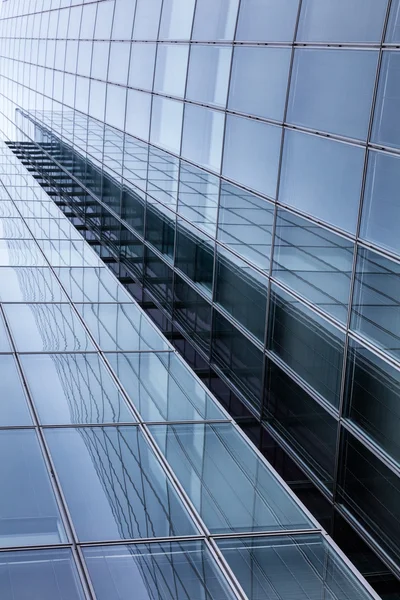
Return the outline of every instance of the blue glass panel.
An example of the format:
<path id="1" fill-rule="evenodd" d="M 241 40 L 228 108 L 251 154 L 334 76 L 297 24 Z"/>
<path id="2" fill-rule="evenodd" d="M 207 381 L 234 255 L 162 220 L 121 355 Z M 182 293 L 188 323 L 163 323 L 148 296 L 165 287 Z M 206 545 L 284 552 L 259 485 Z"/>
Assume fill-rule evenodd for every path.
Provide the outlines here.
<path id="1" fill-rule="evenodd" d="M 386 33 L 385 41 L 388 43 L 396 43 L 400 41 L 400 0 L 392 0 L 389 20 Z"/>
<path id="2" fill-rule="evenodd" d="M 203 0 L 196 3 L 192 39 L 195 40 L 203 40 L 207 41 L 216 40 L 232 40 L 234 36 L 239 0 Z"/>
<path id="3" fill-rule="evenodd" d="M 275 237 L 273 276 L 280 281 L 334 317 L 345 323 L 347 318 L 351 274 L 353 261 L 354 243 L 310 221 L 283 210 L 278 210 Z"/>
<path id="4" fill-rule="evenodd" d="M 210 425 L 196 424 L 190 425 L 150 426 L 150 430 L 186 492 L 197 509 L 211 532 L 276 531 L 287 529 L 310 529 L 311 525 L 305 515 L 252 448 L 231 424 L 218 424 Z"/>
<path id="5" fill-rule="evenodd" d="M 164 0 L 163 2 L 159 35 L 159 39 L 170 39 L 177 40 L 181 39 L 190 40 L 193 18 L 195 4 L 195 0 Z"/>
<path id="6" fill-rule="evenodd" d="M 0 355 L 0 396 L 1 400 L 0 407 L 0 426 L 9 426 L 28 425 L 32 424 L 31 416 L 28 407 L 21 378 L 17 369 L 13 356 L 9 355 Z"/>
<path id="7" fill-rule="evenodd" d="M 214 236 L 215 234 L 218 206 L 219 180 L 216 176 L 181 161 L 179 180 L 178 213 L 183 216 L 192 223 L 205 230 L 209 233 Z"/>
<path id="8" fill-rule="evenodd" d="M 166 350 L 170 349 L 165 339 L 151 323 L 144 313 L 133 303 L 128 304 L 90 304 L 76 305 L 94 337 L 104 351 L 128 351 L 151 350 Z"/>
<path id="9" fill-rule="evenodd" d="M 62 543 L 66 541 L 66 537 L 38 441 L 33 430 L 0 430 L 0 455 L 8 459 L 0 461 L 0 479 L 2 483 L 2 492 L 0 496 L 0 546 L 7 547 L 30 545 Z"/>
<path id="10" fill-rule="evenodd" d="M 351 233 L 355 233 L 357 221 L 364 161 L 364 149 L 356 146 L 318 136 L 287 130 L 285 133 L 279 196 L 280 202 L 291 206 L 312 216 L 317 219 L 331 224 Z"/>
<path id="11" fill-rule="evenodd" d="M 298 10 L 299 0 L 241 0 L 239 16 L 236 35 L 236 40 L 247 41 L 291 42 L 293 39 Z"/>
<path id="12" fill-rule="evenodd" d="M 79 539 L 89 541 L 160 537 L 197 534 L 196 529 L 171 483 L 138 428 L 134 427 L 125 427 L 46 429 L 45 434 L 58 475 Z M 79 469 L 70 467 L 79 464 Z"/>
<path id="13" fill-rule="evenodd" d="M 61 549 L 2 552 L 0 556 L 0 593 L 2 600 L 26 600 L 35 596 L 41 600 L 86 600 L 84 595 L 72 554 L 70 549 L 63 548 Z"/>
<path id="14" fill-rule="evenodd" d="M 99 258 L 85 241 L 54 240 L 50 241 L 42 240 L 38 242 L 51 266 L 57 267 L 66 266 L 74 267 L 87 266 L 99 266 L 102 264 Z"/>
<path id="15" fill-rule="evenodd" d="M 192 161 L 197 164 L 218 172 L 220 171 L 222 149 L 224 130 L 224 114 L 207 108 L 190 104 L 185 104 L 184 122 L 182 144 L 182 156 L 187 159 Z"/>
<path id="16" fill-rule="evenodd" d="M 186 98 L 207 104 L 214 104 L 222 107 L 226 107 L 232 49 L 227 46 L 192 44 L 190 51 L 190 58 L 186 94 Z"/>
<path id="17" fill-rule="evenodd" d="M 0 240 L 0 266 L 25 266 L 29 267 L 38 266 L 47 266 L 47 263 L 39 247 L 35 241 L 31 240 L 13 240 Z"/>
<path id="18" fill-rule="evenodd" d="M 189 46 L 185 44 L 159 44 L 157 50 L 156 67 L 154 81 L 154 91 L 160 92 L 167 95 L 183 97 L 185 92 L 186 79 L 188 60 Z"/>
<path id="19" fill-rule="evenodd" d="M 363 204 L 360 237 L 400 255 L 400 240 L 398 226 L 400 219 L 400 205 L 398 201 L 398 195 L 400 187 L 400 157 L 385 153 L 370 150 L 368 159 L 367 176 Z"/>
<path id="20" fill-rule="evenodd" d="M 20 355 L 24 373 L 41 422 L 45 424 L 96 424 L 116 422 L 133 422 L 134 418 L 124 398 L 97 354 L 55 354 L 51 355 Z"/>
<path id="21" fill-rule="evenodd" d="M 164 600 L 226 600 L 235 598 L 218 566 L 203 541 L 186 541 L 184 542 L 169 542 L 135 545 L 128 545 L 92 548 L 85 548 L 83 552 L 98 600 L 109 600 L 113 598 L 120 600 L 131 600 L 133 588 L 139 600 L 152 600 L 156 598 Z"/>
<path id="22" fill-rule="evenodd" d="M 331 600 L 372 600 L 373 596 L 353 573 L 345 562 L 320 534 L 285 537 L 281 536 L 223 540 L 216 542 L 245 592 L 249 600 L 259 600 L 263 598 L 307 600 L 327 597 Z"/>
<path id="23" fill-rule="evenodd" d="M 85 351 L 94 349 L 83 327 L 69 304 L 5 304 L 4 309 L 17 349 L 22 352 L 34 352 Z"/>
<path id="24" fill-rule="evenodd" d="M 144 421 L 162 421 L 218 419 L 226 418 L 224 414 L 182 361 L 173 353 L 132 353 L 128 354 L 117 353 L 105 355 Z"/>
<path id="25" fill-rule="evenodd" d="M 0 297 L 2 302 L 65 302 L 67 299 L 60 285 L 49 269 L 41 268 L 27 268 L 21 267 L 17 268 L 5 267 L 0 269 Z"/>
<path id="26" fill-rule="evenodd" d="M 112 275 L 108 269 L 104 267 L 94 268 L 56 268 L 55 270 L 70 299 L 74 302 L 114 302 L 129 301 L 130 297 L 122 285 Z"/>
<path id="27" fill-rule="evenodd" d="M 371 140 L 378 144 L 400 148 L 400 122 L 397 117 L 400 98 L 400 53 L 393 51 L 384 51 L 382 59 L 377 96 L 374 115 L 374 119 Z"/>

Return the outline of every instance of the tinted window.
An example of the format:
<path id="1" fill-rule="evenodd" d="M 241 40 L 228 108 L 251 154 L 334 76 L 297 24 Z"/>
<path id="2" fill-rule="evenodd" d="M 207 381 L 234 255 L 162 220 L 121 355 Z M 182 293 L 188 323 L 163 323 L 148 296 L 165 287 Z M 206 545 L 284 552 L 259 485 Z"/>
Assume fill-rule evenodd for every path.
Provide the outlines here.
<path id="1" fill-rule="evenodd" d="M 21 379 L 13 356 L 9 355 L 0 355 L 0 396 L 1 400 L 0 409 L 0 426 L 30 425 L 32 421 L 28 407 Z"/>
<path id="2" fill-rule="evenodd" d="M 231 56 L 232 51 L 230 47 L 207 45 L 191 44 L 186 98 L 208 104 L 213 104 L 225 107 L 226 103 L 228 88 L 230 68 Z"/>
<path id="3" fill-rule="evenodd" d="M 251 41 L 292 41 L 297 17 L 299 0 L 241 0 L 239 16 L 236 35 L 236 40 Z"/>
<path id="4" fill-rule="evenodd" d="M 185 109 L 182 148 L 182 155 L 183 157 L 209 169 L 219 172 L 221 163 L 221 158 L 224 129 L 224 113 L 198 106 L 186 104 Z"/>
<path id="5" fill-rule="evenodd" d="M 179 187 L 178 208 L 178 213 L 194 224 L 215 236 L 218 205 L 219 179 L 215 176 L 182 161 L 181 160 Z"/>
<path id="6" fill-rule="evenodd" d="M 396 148 L 400 148 L 400 123 L 397 118 L 400 95 L 400 54 L 396 52 L 383 52 L 375 110 L 372 134 L 372 141 L 384 145 L 392 146 Z"/>
<path id="7" fill-rule="evenodd" d="M 238 6 L 238 0 L 202 0 L 201 2 L 197 2 L 194 20 L 192 39 L 209 41 L 214 40 L 232 40 L 234 36 Z"/>

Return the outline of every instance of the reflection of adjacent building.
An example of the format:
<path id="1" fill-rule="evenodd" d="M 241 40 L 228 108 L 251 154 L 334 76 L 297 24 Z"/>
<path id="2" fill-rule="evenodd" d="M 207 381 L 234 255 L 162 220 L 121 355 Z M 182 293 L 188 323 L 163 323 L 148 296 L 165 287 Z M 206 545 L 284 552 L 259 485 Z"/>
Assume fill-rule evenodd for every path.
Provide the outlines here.
<path id="1" fill-rule="evenodd" d="M 361 247 L 354 262 L 354 242 L 347 236 L 338 234 L 295 213 L 234 186 L 170 154 L 77 113 L 65 111 L 61 113 L 20 113 L 21 123 L 29 123 L 37 142 L 16 142 L 11 145 L 102 257 L 198 370 L 206 374 L 212 388 L 222 398 L 240 398 L 264 426 L 266 453 L 280 455 L 268 436 L 286 450 L 282 471 L 288 470 L 304 500 L 317 498 L 321 516 L 331 515 L 330 504 L 335 505 L 334 533 L 343 540 L 348 521 L 396 568 L 399 535 L 384 510 L 389 497 L 393 515 L 400 500 L 400 490 L 392 459 L 382 461 L 385 452 L 396 458 L 398 447 L 392 428 L 399 422 L 397 372 L 387 359 L 369 351 L 369 343 L 382 348 L 397 360 L 400 335 L 394 315 L 398 304 L 396 263 Z M 303 476 L 286 457 L 290 456 L 323 495 L 302 489 Z M 232 412 L 248 415 L 240 404 L 231 403 Z M 356 264 L 353 296 L 351 292 L 353 264 Z M 274 235 L 274 257 L 271 265 L 271 237 Z M 349 323 L 355 337 L 349 338 L 347 331 Z M 344 373 L 346 347 L 350 348 Z M 376 459 L 374 443 L 381 454 Z"/>

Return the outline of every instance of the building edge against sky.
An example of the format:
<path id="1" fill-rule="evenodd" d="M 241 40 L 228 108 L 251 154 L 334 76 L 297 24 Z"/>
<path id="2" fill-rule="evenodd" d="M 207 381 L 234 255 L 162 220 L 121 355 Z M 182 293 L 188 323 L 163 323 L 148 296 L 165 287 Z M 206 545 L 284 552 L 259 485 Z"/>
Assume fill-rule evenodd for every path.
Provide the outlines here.
<path id="1" fill-rule="evenodd" d="M 124 281 L 129 276 L 135 297 L 157 308 L 159 322 L 172 339 L 177 331 L 190 341 L 202 371 L 210 367 L 310 479 L 332 508 L 333 522 L 349 522 L 392 571 L 399 575 L 399 322 L 397 205 L 400 134 L 396 127 L 395 113 L 400 91 L 397 84 L 398 2 L 251 1 L 207 2 L 101 0 L 84 4 L 8 2 L 3 5 L 1 56 L 2 129 L 5 138 L 38 178 L 41 174 L 67 208 L 80 205 L 87 237 Z M 61 167 L 74 177 L 73 186 Z M 36 141 L 37 153 L 27 141 Z"/>

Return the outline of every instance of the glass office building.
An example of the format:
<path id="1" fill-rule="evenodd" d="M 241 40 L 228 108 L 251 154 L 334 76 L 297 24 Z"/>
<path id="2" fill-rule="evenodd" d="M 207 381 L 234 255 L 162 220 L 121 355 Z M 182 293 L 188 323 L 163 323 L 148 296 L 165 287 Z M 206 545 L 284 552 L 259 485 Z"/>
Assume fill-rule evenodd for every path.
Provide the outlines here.
<path id="1" fill-rule="evenodd" d="M 392 0 L 3 0 L 0 24 L 0 115 L 2 200 L 0 204 L 0 288 L 4 397 L 13 397 L 0 424 L 4 451 L 14 456 L 4 468 L 5 488 L 11 490 L 0 506 L 0 591 L 22 600 L 21 580 L 41 583 L 41 598 L 129 598 L 133 588 L 145 599 L 302 598 L 370 598 L 374 593 L 237 426 L 238 421 L 312 510 L 344 549 L 355 539 L 357 564 L 386 598 L 399 597 L 400 533 L 400 128 L 396 107 L 400 106 L 400 1 Z M 203 380 L 203 384 L 178 356 L 178 350 Z M 296 481 L 307 481 L 308 494 Z"/>

